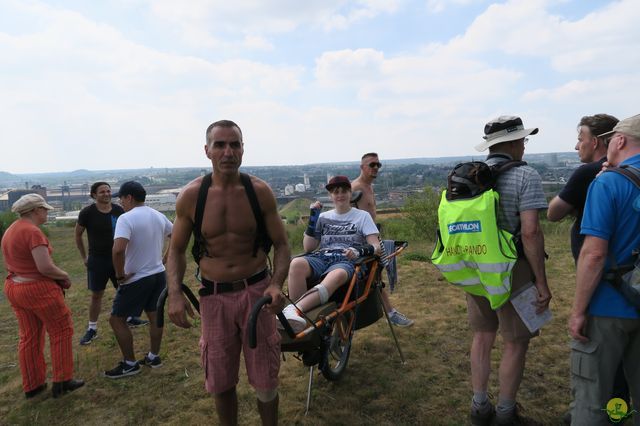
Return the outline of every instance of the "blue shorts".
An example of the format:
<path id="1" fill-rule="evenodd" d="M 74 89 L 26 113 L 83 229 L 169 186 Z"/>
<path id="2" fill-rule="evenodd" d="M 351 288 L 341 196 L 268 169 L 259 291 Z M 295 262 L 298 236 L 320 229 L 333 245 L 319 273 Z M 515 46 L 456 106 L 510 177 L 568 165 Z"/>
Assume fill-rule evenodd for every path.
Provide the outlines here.
<path id="1" fill-rule="evenodd" d="M 113 303 L 111 315 L 118 317 L 127 317 L 131 316 L 136 317 L 140 316 L 143 310 L 146 312 L 155 312 L 157 309 L 157 302 L 161 293 L 166 286 L 165 271 L 145 277 L 133 282 L 118 287 Z"/>
<path id="2" fill-rule="evenodd" d="M 92 291 L 97 292 L 105 290 L 107 283 L 110 279 L 115 289 L 118 287 L 111 256 L 101 256 L 89 255 L 87 261 L 87 281 L 88 289 Z"/>
<path id="3" fill-rule="evenodd" d="M 312 271 L 312 276 L 308 279 L 312 282 L 316 282 L 319 281 L 330 272 L 337 269 L 342 269 L 346 271 L 350 280 L 355 270 L 354 263 L 345 256 L 338 253 L 328 253 L 318 252 L 303 256 L 308 263 Z"/>

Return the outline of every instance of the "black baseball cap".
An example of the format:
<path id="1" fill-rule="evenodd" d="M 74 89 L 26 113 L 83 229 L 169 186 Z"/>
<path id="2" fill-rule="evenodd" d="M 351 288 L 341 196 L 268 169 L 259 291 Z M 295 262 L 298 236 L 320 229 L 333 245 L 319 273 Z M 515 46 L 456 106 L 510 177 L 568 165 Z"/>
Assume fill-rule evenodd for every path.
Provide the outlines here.
<path id="1" fill-rule="evenodd" d="M 118 192 L 112 195 L 114 197 L 121 197 L 129 195 L 133 195 L 135 199 L 144 199 L 146 196 L 146 191 L 142 185 L 138 182 L 134 181 L 127 181 L 122 184 Z"/>

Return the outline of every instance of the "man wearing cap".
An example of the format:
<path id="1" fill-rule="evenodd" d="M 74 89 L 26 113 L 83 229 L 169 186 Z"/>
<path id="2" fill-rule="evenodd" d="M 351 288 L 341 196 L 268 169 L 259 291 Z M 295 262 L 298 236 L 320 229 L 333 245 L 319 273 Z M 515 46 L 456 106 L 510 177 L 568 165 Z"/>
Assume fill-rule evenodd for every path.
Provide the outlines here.
<path id="1" fill-rule="evenodd" d="M 156 316 L 156 305 L 161 292 L 166 286 L 163 248 L 165 239 L 170 237 L 173 225 L 163 214 L 145 205 L 146 191 L 140 183 L 133 181 L 128 181 L 122 184 L 117 195 L 125 212 L 120 216 L 116 224 L 112 254 L 114 268 L 119 286 L 115 296 L 109 321 L 123 356 L 123 360 L 114 368 L 104 372 L 105 377 L 113 379 L 120 378 L 140 373 L 140 363 L 156 369 L 162 365 L 159 353 L 163 329 L 157 327 Z M 139 316 L 144 309 L 150 322 L 149 334 L 150 340 L 150 350 L 140 362 L 135 359 L 132 334 L 125 320 L 130 316 Z"/>
<path id="2" fill-rule="evenodd" d="M 243 353 L 249 383 L 256 390 L 258 412 L 264 425 L 276 425 L 278 417 L 278 375 L 280 364 L 280 336 L 276 328 L 274 314 L 281 311 L 284 299 L 281 290 L 290 263 L 290 252 L 283 223 L 278 213 L 275 197 L 265 181 L 239 172 L 244 151 L 242 132 L 237 124 L 229 120 L 221 120 L 213 123 L 206 129 L 204 150 L 213 167 L 213 172 L 188 183 L 177 198 L 176 215 L 168 264 L 169 286 L 169 318 L 177 325 L 184 328 L 192 327 L 185 314 L 194 315 L 180 290 L 186 268 L 186 251 L 193 231 L 196 250 L 191 250 L 200 272 L 201 356 L 205 374 L 205 388 L 213 396 L 220 424 L 228 425 L 237 424 L 238 412 L 237 387 L 241 351 Z M 257 320 L 257 346 L 251 349 L 246 338 L 249 314 L 254 303 L 263 296 L 271 297 L 271 302 L 259 314 Z M 274 250 L 272 272 L 268 266 L 268 254 L 273 244 Z"/>
<path id="3" fill-rule="evenodd" d="M 530 339 L 539 333 L 531 333 L 524 324 L 511 303 L 506 303 L 496 311 L 492 310 L 487 299 L 467 293 L 468 318 L 473 335 L 470 353 L 473 394 L 470 416 L 473 425 L 490 424 L 495 414 L 495 424 L 512 424 L 518 420 L 519 416 L 516 410 L 516 395 L 523 376 L 526 355 Z M 495 187 L 501 196 L 498 211 L 498 225 L 521 240 L 523 250 L 512 271 L 512 294 L 533 284 L 537 290 L 536 312 L 541 313 L 547 309 L 551 296 L 547 283 L 545 268 L 544 239 L 537 212 L 547 208 L 539 174 L 531 166 L 524 165 L 510 169 L 499 175 Z M 486 162 L 490 167 L 510 160 L 519 161 L 523 158 L 527 136 L 538 134 L 538 128 L 524 128 L 521 118 L 514 116 L 501 116 L 487 123 L 484 129 L 484 142 L 475 147 L 479 151 L 490 150 Z M 491 352 L 499 327 L 503 340 L 503 347 L 499 370 L 499 397 L 495 411 L 487 396 L 491 362 Z"/>
<path id="4" fill-rule="evenodd" d="M 363 155 L 361 159 L 360 174 L 352 183 L 352 192 L 361 191 L 361 195 L 354 203 L 356 208 L 369 212 L 375 224 L 376 216 L 376 208 L 375 197 L 373 189 L 373 182 L 377 177 L 379 171 L 383 164 L 379 162 L 378 153 L 370 152 Z M 410 327 L 415 322 L 394 308 L 390 300 L 389 291 L 384 287 L 381 293 L 383 306 L 387 312 L 390 322 L 395 325 L 401 327 Z M 395 263 L 395 258 L 391 261 Z"/>
<path id="5" fill-rule="evenodd" d="M 303 237 L 303 249 L 309 254 L 292 259 L 288 281 L 289 296 L 294 302 L 282 311 L 295 332 L 299 332 L 306 327 L 306 319 L 300 314 L 326 302 L 336 289 L 348 282 L 354 271 L 354 261 L 360 256 L 377 254 L 380 250 L 377 227 L 367 211 L 351 208 L 351 184 L 347 176 L 334 176 L 326 186 L 336 209 L 320 213 L 322 206 L 318 201 L 311 205 L 312 212 L 309 225 Z M 314 283 L 321 281 L 308 291 L 307 281 Z"/>
<path id="6" fill-rule="evenodd" d="M 97 325 L 98 318 L 106 285 L 109 280 L 117 287 L 116 277 L 112 262 L 113 235 L 117 219 L 124 211 L 121 206 L 112 203 L 111 186 L 106 182 L 96 182 L 91 185 L 90 196 L 96 201 L 81 210 L 75 228 L 75 242 L 87 270 L 87 284 L 91 294 L 89 309 L 89 322 L 87 330 L 80 340 L 80 345 L 88 345 L 98 336 Z M 87 230 L 88 255 L 84 244 L 83 235 Z"/>
<path id="7" fill-rule="evenodd" d="M 609 274 L 612 266 L 630 264 L 633 259 L 633 251 L 640 247 L 640 191 L 630 179 L 617 173 L 609 172 L 598 175 L 589 188 L 580 232 L 585 236 L 578 260 L 576 278 L 576 292 L 568 326 L 572 338 L 571 349 L 572 396 L 575 403 L 571 424 L 607 424 L 607 404 L 610 397 L 617 368 L 621 360 L 632 398 L 636 405 L 640 399 L 640 370 L 637 363 L 640 358 L 640 312 L 611 284 Z M 640 168 L 640 114 L 620 121 L 610 132 L 599 135 L 608 146 L 606 167 L 631 167 Z M 640 426 L 640 416 L 635 414 L 633 423 Z"/>

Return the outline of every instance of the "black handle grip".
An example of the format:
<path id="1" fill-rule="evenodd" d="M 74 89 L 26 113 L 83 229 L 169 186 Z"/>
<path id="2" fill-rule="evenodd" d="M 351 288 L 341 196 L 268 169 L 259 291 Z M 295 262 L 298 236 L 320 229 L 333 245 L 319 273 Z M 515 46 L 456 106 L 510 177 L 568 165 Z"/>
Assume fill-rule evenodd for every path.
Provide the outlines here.
<path id="1" fill-rule="evenodd" d="M 249 328 L 248 333 L 249 343 L 249 347 L 253 349 L 257 346 L 256 328 L 257 324 L 257 320 L 259 313 L 263 306 L 269 304 L 272 300 L 271 296 L 263 296 L 256 302 L 252 308 L 249 318 Z"/>
<path id="2" fill-rule="evenodd" d="M 168 294 L 168 289 L 165 287 L 162 291 L 159 297 L 157 304 L 157 314 L 156 323 L 158 328 L 163 328 L 164 324 L 164 308 Z M 200 313 L 199 306 L 199 301 L 189 287 L 182 283 L 181 288 L 182 291 L 187 297 L 190 302 L 194 307 L 198 313 Z"/>

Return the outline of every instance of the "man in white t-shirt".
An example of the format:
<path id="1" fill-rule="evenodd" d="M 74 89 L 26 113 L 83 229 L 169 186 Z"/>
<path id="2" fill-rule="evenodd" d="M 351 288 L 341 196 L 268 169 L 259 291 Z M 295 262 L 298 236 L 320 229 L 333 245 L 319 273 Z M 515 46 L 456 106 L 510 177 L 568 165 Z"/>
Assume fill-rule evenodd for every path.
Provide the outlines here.
<path id="1" fill-rule="evenodd" d="M 166 286 L 165 269 L 166 253 L 163 257 L 163 248 L 165 240 L 171 236 L 172 224 L 162 213 L 144 205 L 146 191 L 139 182 L 129 181 L 122 184 L 117 195 L 125 212 L 119 218 L 116 224 L 112 257 L 117 281 L 119 285 L 113 304 L 111 316 L 109 321 L 115 335 L 124 359 L 114 368 L 104 372 L 105 377 L 115 379 L 140 373 L 140 364 L 155 368 L 162 366 L 159 352 L 163 329 L 157 327 L 156 316 L 156 305 L 161 292 Z M 139 362 L 135 360 L 132 334 L 126 322 L 127 316 L 138 316 L 144 310 L 150 322 L 150 349 L 147 355 Z"/>
<path id="2" fill-rule="evenodd" d="M 290 265 L 288 280 L 289 297 L 296 302 L 296 306 L 290 304 L 283 311 L 294 331 L 298 332 L 305 328 L 306 321 L 298 310 L 305 312 L 327 302 L 336 289 L 348 282 L 354 272 L 354 262 L 359 256 L 378 254 L 380 250 L 377 227 L 368 212 L 351 207 L 351 184 L 347 176 L 335 176 L 329 182 L 326 187 L 336 208 L 320 214 L 321 204 L 317 202 L 311 205 L 310 223 L 303 238 L 303 249 L 309 254 L 294 258 Z M 320 283 L 308 290 L 306 280 L 310 278 L 315 282 L 321 279 Z"/>

